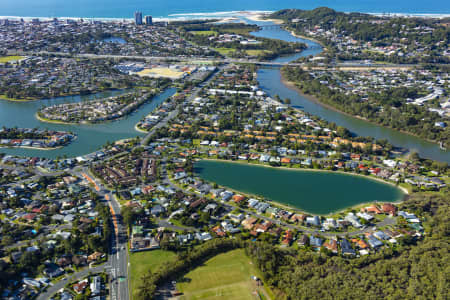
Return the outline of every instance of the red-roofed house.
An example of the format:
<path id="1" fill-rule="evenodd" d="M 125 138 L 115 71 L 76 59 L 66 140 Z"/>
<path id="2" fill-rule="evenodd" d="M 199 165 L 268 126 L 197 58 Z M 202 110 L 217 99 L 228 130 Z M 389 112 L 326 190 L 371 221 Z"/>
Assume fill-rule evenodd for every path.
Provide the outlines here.
<path id="1" fill-rule="evenodd" d="M 73 288 L 76 293 L 79 294 L 83 293 L 86 288 L 88 284 L 88 280 L 86 278 L 85 280 L 78 282 L 80 283 L 74 284 Z"/>
<path id="2" fill-rule="evenodd" d="M 286 230 L 285 235 L 284 233 L 282 244 L 286 245 L 290 245 L 293 239 L 293 235 L 292 231 L 288 230 Z"/>
<path id="3" fill-rule="evenodd" d="M 28 222 L 32 222 L 36 217 L 36 214 L 34 213 L 31 213 L 24 215 L 22 218 L 28 221 Z"/>
<path id="4" fill-rule="evenodd" d="M 393 216 L 395 216 L 396 212 L 396 207 L 393 205 L 389 203 L 384 203 L 386 204 L 383 204 L 381 208 L 383 212 Z"/>
<path id="5" fill-rule="evenodd" d="M 241 195 L 237 194 L 232 197 L 232 198 L 236 204 L 237 203 L 238 203 L 246 199 L 245 198 L 245 197 Z"/>
<path id="6" fill-rule="evenodd" d="M 379 208 L 379 207 L 375 205 L 371 205 L 371 206 L 363 208 L 361 210 L 366 212 L 369 213 L 381 214 L 382 212 Z"/>

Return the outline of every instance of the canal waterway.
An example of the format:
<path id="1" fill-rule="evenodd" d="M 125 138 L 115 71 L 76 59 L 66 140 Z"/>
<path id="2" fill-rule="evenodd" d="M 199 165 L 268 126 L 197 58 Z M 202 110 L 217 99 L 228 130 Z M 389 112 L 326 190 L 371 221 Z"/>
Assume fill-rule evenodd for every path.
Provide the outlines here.
<path id="1" fill-rule="evenodd" d="M 177 89 L 171 88 L 152 98 L 135 112 L 121 119 L 100 124 L 58 124 L 42 122 L 36 119 L 35 113 L 43 106 L 47 106 L 64 103 L 71 103 L 113 96 L 127 91 L 119 91 L 105 92 L 84 96 L 77 96 L 61 97 L 52 99 L 26 102 L 22 102 L 0 101 L 0 126 L 27 128 L 46 128 L 54 130 L 69 131 L 73 132 L 77 134 L 77 139 L 66 147 L 53 150 L 41 150 L 14 148 L 0 148 L 0 152 L 15 155 L 32 157 L 33 156 L 49 158 L 64 157 L 75 157 L 91 153 L 99 149 L 107 142 L 113 142 L 119 140 L 143 135 L 134 129 L 135 125 L 146 115 L 152 111 L 159 105 L 175 93 Z"/>
<path id="2" fill-rule="evenodd" d="M 106 38 L 102 40 L 104 42 L 120 44 L 126 44 L 127 42 L 123 38 L 119 37 L 109 37 L 111 38 Z"/>
<path id="3" fill-rule="evenodd" d="M 51 105 L 60 103 L 80 101 L 117 93 L 118 92 L 102 93 L 85 97 L 66 97 L 30 102 L 16 102 L 0 101 L 0 126 L 39 127 L 57 130 L 63 130 L 75 132 L 78 136 L 77 140 L 68 146 L 60 149 L 43 151 L 30 149 L 13 149 L 1 148 L 0 152 L 24 156 L 35 156 L 53 158 L 64 155 L 73 157 L 89 153 L 98 149 L 107 142 L 142 135 L 134 130 L 134 126 L 141 118 L 174 93 L 175 89 L 169 89 L 142 107 L 134 114 L 118 121 L 95 125 L 68 125 L 44 123 L 36 120 L 35 113 L 43 105 Z M 258 70 L 258 80 L 261 88 L 271 96 L 278 95 L 282 98 L 290 98 L 292 106 L 347 128 L 355 134 L 362 136 L 372 136 L 378 139 L 386 139 L 393 145 L 415 151 L 423 157 L 450 163 L 450 151 L 441 150 L 438 145 L 404 133 L 370 123 L 322 106 L 322 105 L 303 96 L 293 89 L 283 84 L 279 68 L 263 67 Z M 280 28 L 265 28 L 260 31 L 252 33 L 256 36 L 283 40 L 291 42 L 305 42 L 309 47 L 302 52 L 287 56 L 276 58 L 274 62 L 289 62 L 305 56 L 316 55 L 322 51 L 322 47 L 318 43 L 293 36 L 292 34 Z M 244 20 L 251 24 L 263 25 L 272 24 L 271 22 L 257 22 L 246 19 Z"/>
<path id="4" fill-rule="evenodd" d="M 328 121 L 333 122 L 348 129 L 353 133 L 360 136 L 371 136 L 377 139 L 385 139 L 395 146 L 405 148 L 412 152 L 418 152 L 422 157 L 450 163 L 450 151 L 440 149 L 438 145 L 408 134 L 399 132 L 395 130 L 377 125 L 342 113 L 328 108 L 300 94 L 294 89 L 288 86 L 283 83 L 280 68 L 268 67 L 258 69 L 258 81 L 261 88 L 270 96 L 278 95 L 283 99 L 287 98 L 291 99 L 291 105 L 304 111 Z M 288 56 L 281 57 L 274 60 L 276 62 L 290 62 L 302 57 L 319 54 L 322 50 L 321 45 L 313 41 L 300 38 L 294 36 L 289 32 L 280 28 L 274 28 L 270 27 L 251 33 L 255 36 L 282 40 L 292 42 L 300 42 L 305 43 L 309 46 L 305 51 Z M 244 20 L 250 24 L 263 25 L 272 24 L 271 22 Z"/>
<path id="5" fill-rule="evenodd" d="M 405 195 L 400 189 L 392 185 L 361 176 L 334 172 L 283 169 L 238 163 L 203 160 L 195 163 L 194 170 L 197 175 L 205 180 L 218 183 L 220 185 L 249 194 L 258 196 L 314 214 L 329 214 L 358 204 L 377 201 L 392 202 L 402 200 Z"/>

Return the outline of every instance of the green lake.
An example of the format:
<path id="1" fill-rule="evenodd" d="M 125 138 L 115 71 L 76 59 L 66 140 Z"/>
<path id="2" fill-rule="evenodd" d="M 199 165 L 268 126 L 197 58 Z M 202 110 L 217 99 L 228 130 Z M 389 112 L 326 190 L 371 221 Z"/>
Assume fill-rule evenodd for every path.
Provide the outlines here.
<path id="1" fill-rule="evenodd" d="M 195 163 L 194 169 L 196 174 L 201 178 L 235 190 L 254 195 L 315 214 L 328 214 L 362 203 L 378 201 L 387 201 L 392 202 L 402 200 L 405 195 L 403 191 L 394 186 L 361 176 L 332 172 L 326 172 L 302 170 L 292 170 L 236 163 L 203 160 Z"/>

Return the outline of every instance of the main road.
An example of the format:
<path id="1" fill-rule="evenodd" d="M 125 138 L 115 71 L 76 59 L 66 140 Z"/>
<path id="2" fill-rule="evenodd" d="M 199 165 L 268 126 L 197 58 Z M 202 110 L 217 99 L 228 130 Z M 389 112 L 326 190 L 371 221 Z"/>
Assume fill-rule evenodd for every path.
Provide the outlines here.
<path id="1" fill-rule="evenodd" d="M 74 54 L 61 52 L 49 52 L 45 51 L 31 52 L 12 51 L 7 54 L 13 55 L 36 56 L 49 55 L 56 56 L 73 57 L 93 59 L 126 59 L 150 61 L 160 61 L 183 62 L 192 63 L 196 62 L 223 63 L 229 63 L 250 64 L 266 66 L 275 66 L 279 67 L 284 66 L 293 66 L 305 68 L 311 68 L 310 64 L 306 63 L 284 62 L 264 61 L 244 59 L 245 58 L 240 59 L 213 57 L 198 57 L 176 56 L 150 56 L 128 55 L 116 55 L 104 54 L 106 55 L 85 53 Z M 350 68 L 366 70 L 367 69 L 408 69 L 420 66 L 419 64 L 392 64 L 388 63 L 384 64 L 369 64 L 356 62 L 331 63 L 329 66 L 321 65 L 314 66 L 315 68 L 320 69 Z M 441 65 L 448 65 L 446 64 L 438 64 Z"/>
<path id="2" fill-rule="evenodd" d="M 129 279 L 128 272 L 129 262 L 127 242 L 128 238 L 127 229 L 123 222 L 120 205 L 115 196 L 112 192 L 102 186 L 102 183 L 97 179 L 85 168 L 73 170 L 72 174 L 81 178 L 84 178 L 93 184 L 94 191 L 105 200 L 110 208 L 114 230 L 111 240 L 109 261 L 111 276 L 111 282 L 110 294 L 111 300 L 128 300 L 130 295 L 129 288 Z M 150 139 L 155 133 L 157 129 L 163 127 L 171 120 L 177 116 L 179 111 L 180 105 L 173 110 L 160 122 L 151 129 L 141 141 L 140 145 L 146 145 Z M 195 88 L 184 102 L 189 102 L 195 99 L 202 87 L 212 80 L 217 72 L 211 74 L 207 80 Z M 161 226 L 169 227 L 172 225 L 160 220 Z"/>
<path id="3" fill-rule="evenodd" d="M 128 271 L 128 261 L 129 261 L 127 245 L 128 240 L 127 229 L 123 223 L 123 219 L 121 213 L 121 206 L 112 192 L 103 187 L 102 183 L 91 174 L 89 172 L 86 167 L 81 170 L 73 172 L 73 175 L 86 179 L 92 184 L 95 191 L 105 202 L 109 206 L 111 214 L 114 231 L 111 237 L 110 242 L 109 264 L 111 280 L 110 281 L 110 300 L 129 300 Z"/>
<path id="4" fill-rule="evenodd" d="M 86 167 L 72 170 L 70 173 L 75 176 L 85 179 L 93 185 L 93 190 L 106 202 L 110 209 L 114 231 L 111 238 L 110 245 L 109 262 L 102 266 L 91 269 L 86 269 L 80 272 L 74 274 L 65 280 L 61 280 L 38 297 L 38 300 L 48 299 L 59 290 L 64 287 L 67 282 L 80 279 L 88 275 L 89 271 L 96 272 L 109 270 L 111 278 L 110 283 L 110 300 L 129 300 L 130 296 L 128 269 L 129 265 L 127 229 L 123 222 L 120 205 L 113 193 L 107 189 L 103 187 L 102 183 L 91 174 Z M 149 131 L 145 137 L 141 140 L 141 145 L 145 145 L 158 128 L 166 125 L 169 121 L 177 116 L 179 107 L 177 107 L 168 114 L 165 118 Z M 193 90 L 191 94 L 185 101 L 191 101 L 196 97 L 202 86 L 211 80 L 215 74 L 212 74 L 205 83 Z M 170 223 L 160 220 L 161 225 L 167 227 L 172 227 Z"/>

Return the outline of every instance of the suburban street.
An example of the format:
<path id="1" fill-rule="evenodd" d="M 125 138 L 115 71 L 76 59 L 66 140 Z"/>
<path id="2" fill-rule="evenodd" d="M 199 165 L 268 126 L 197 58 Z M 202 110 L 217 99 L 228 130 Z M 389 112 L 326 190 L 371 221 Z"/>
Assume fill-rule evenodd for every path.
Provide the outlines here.
<path id="1" fill-rule="evenodd" d="M 111 278 L 110 283 L 110 299 L 115 300 L 129 300 L 129 295 L 128 272 L 129 260 L 127 246 L 127 235 L 126 228 L 122 221 L 121 210 L 120 205 L 113 193 L 102 186 L 101 182 L 89 173 L 88 169 L 85 167 L 81 169 L 71 171 L 72 175 L 82 178 L 90 178 L 89 182 L 93 183 L 93 191 L 103 198 L 110 208 L 112 215 L 112 220 L 114 228 L 114 233 L 111 239 L 109 258 L 108 263 L 102 266 L 91 269 L 86 269 L 70 276 L 67 280 L 63 280 L 52 286 L 45 293 L 40 295 L 39 300 L 48 299 L 52 295 L 65 286 L 67 282 L 80 279 L 87 275 L 89 271 L 96 272 L 107 270 L 110 274 Z M 158 128 L 166 125 L 171 119 L 175 118 L 178 113 L 178 107 L 172 111 L 160 122 L 148 132 L 146 136 L 141 140 L 141 145 L 145 145 Z M 175 226 L 164 220 L 159 220 L 157 225 L 176 230 L 184 230 L 185 228 Z M 196 96 L 200 88 L 197 87 L 186 101 L 192 101 Z M 38 176 L 52 176 L 56 174 L 44 174 Z M 209 80 L 214 77 L 212 75 Z"/>
<path id="2" fill-rule="evenodd" d="M 3 247 L 7 250 L 10 249 L 17 248 L 31 244 L 33 244 L 38 241 L 45 236 L 50 232 L 53 230 L 59 230 L 57 231 L 63 230 L 70 229 L 73 227 L 72 226 L 68 224 L 58 226 L 56 225 L 44 226 L 41 228 L 43 232 L 39 234 L 34 238 L 30 240 L 22 241 L 15 243 L 11 245 Z"/>
<path id="3" fill-rule="evenodd" d="M 56 283 L 51 286 L 48 287 L 46 291 L 40 294 L 37 298 L 37 300 L 47 300 L 51 298 L 55 293 L 64 288 L 66 284 L 73 281 L 80 280 L 85 277 L 91 273 L 97 273 L 102 272 L 108 269 L 109 267 L 109 262 L 102 265 L 92 268 L 87 267 L 82 270 L 82 271 L 66 276 L 64 280 L 60 280 Z"/>
<path id="4" fill-rule="evenodd" d="M 173 119 L 178 115 L 179 111 L 180 105 L 174 109 L 162 120 L 151 129 L 141 141 L 141 145 L 147 145 L 151 137 L 156 131 L 158 129 L 166 125 L 169 121 Z M 219 68 L 219 70 L 217 70 L 212 74 L 209 77 L 204 83 L 199 86 L 196 86 L 189 97 L 185 100 L 185 102 L 189 102 L 194 100 L 200 90 L 202 86 L 206 85 L 209 82 L 214 78 L 216 73 L 221 71 L 222 69 L 223 68 Z"/>
<path id="5" fill-rule="evenodd" d="M 89 167 L 85 166 L 68 171 L 71 175 L 85 179 L 90 183 L 90 188 L 109 206 L 112 217 L 112 222 L 114 230 L 110 242 L 108 262 L 100 266 L 92 268 L 86 268 L 79 272 L 72 274 L 64 279 L 49 287 L 45 293 L 41 294 L 38 298 L 40 300 L 48 299 L 55 293 L 61 289 L 69 282 L 81 279 L 90 273 L 106 271 L 110 274 L 110 299 L 115 300 L 127 300 L 130 298 L 129 283 L 129 275 L 128 270 L 129 266 L 128 241 L 127 229 L 123 222 L 121 214 L 121 207 L 114 194 L 103 185 L 100 180 L 94 177 L 89 171 Z M 244 208 L 240 208 L 241 211 L 253 217 L 272 222 L 290 229 L 301 232 L 312 234 L 319 234 L 318 229 L 309 229 L 284 222 L 279 219 L 271 218 L 257 213 L 249 209 Z M 180 107 L 184 104 L 179 104 L 162 120 L 155 125 L 141 140 L 139 146 L 147 145 L 156 131 L 178 116 Z M 162 164 L 162 183 L 168 185 L 177 190 L 180 190 L 186 194 L 196 194 L 193 192 L 182 188 L 171 181 L 167 175 L 165 160 Z M 157 219 L 158 226 L 168 228 L 174 230 L 187 230 L 198 231 L 198 229 L 189 227 L 181 227 L 172 224 L 169 219 Z M 184 101 L 184 103 L 193 101 L 203 87 L 216 76 L 213 72 L 205 82 L 195 87 Z M 349 234 L 355 235 L 364 233 L 373 229 L 368 227 L 357 231 L 336 233 L 328 232 L 320 232 L 321 235 L 330 238 L 337 236 L 344 237 Z M 55 176 L 63 174 L 66 171 L 52 172 L 47 173 L 36 170 L 31 178 L 24 179 L 21 183 L 32 182 L 42 176 Z M 383 226 L 395 223 L 395 219 L 388 217 L 377 225 Z M 233 211 L 236 207 L 226 203 L 221 203 L 227 211 Z M 14 247 L 26 245 L 29 241 L 15 244 L 9 247 Z M 123 154 L 122 152 L 104 160 L 110 160 Z M 30 242 L 38 241 L 43 234 L 40 234 Z M 52 227 L 47 229 L 65 229 L 67 225 L 64 225 L 60 228 Z M 230 59 L 226 59 L 221 62 L 234 62 Z M 92 58 L 93 55 L 82 55 L 78 56 L 86 56 Z M 94 55 L 96 57 L 101 58 L 101 55 Z M 263 62 L 250 62 L 258 64 Z M 223 68 L 219 68 L 219 72 Z"/>

